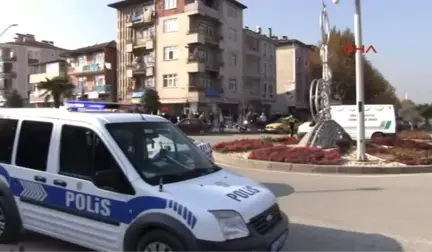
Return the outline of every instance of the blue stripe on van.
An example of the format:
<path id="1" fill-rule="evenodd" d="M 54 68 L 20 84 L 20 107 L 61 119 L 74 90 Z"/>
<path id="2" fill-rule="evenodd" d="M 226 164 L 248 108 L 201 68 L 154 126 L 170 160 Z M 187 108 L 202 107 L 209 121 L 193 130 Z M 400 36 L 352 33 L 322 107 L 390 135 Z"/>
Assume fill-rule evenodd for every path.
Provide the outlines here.
<path id="1" fill-rule="evenodd" d="M 5 178 L 9 185 L 9 189 L 14 196 L 20 197 L 21 201 L 64 212 L 74 215 L 116 225 L 120 223 L 130 224 L 137 216 L 146 211 L 161 209 L 168 209 L 183 219 L 184 223 L 192 229 L 194 228 L 197 222 L 197 218 L 189 209 L 177 202 L 157 197 L 144 196 L 136 197 L 126 202 L 100 197 L 80 192 L 26 180 L 11 177 L 4 167 L 0 165 L 0 176 Z M 76 204 L 67 204 L 66 195 L 71 193 L 83 195 L 87 201 L 100 203 L 103 200 L 109 201 L 109 214 L 105 213 L 91 206 L 84 209 L 79 208 Z"/>

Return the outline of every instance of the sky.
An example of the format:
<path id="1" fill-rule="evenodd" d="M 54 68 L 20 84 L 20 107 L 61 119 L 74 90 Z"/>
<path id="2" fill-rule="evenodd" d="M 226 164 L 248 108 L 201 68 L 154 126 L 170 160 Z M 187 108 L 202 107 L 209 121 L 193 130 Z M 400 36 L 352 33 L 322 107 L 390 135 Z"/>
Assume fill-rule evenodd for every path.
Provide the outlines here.
<path id="1" fill-rule="evenodd" d="M 367 56 L 397 90 L 397 94 L 402 98 L 406 96 L 418 103 L 432 103 L 432 99 L 428 92 L 428 74 L 432 72 L 431 63 L 432 51 L 427 48 L 431 45 L 432 35 L 430 27 L 432 23 L 432 0 L 362 0 L 362 10 L 363 42 L 364 46 L 373 45 L 377 51 L 376 55 L 370 52 Z M 0 16 L 0 31 L 14 23 L 18 24 L 0 38 L 0 42 L 6 42 L 11 40 L 15 33 L 27 33 L 34 34 L 37 40 L 47 40 L 54 41 L 55 45 L 68 49 L 73 49 L 116 39 L 116 11 L 106 6 L 116 0 L 0 0 L 0 8 L 3 12 Z M 319 16 L 321 11 L 322 0 L 241 0 L 242 3 L 248 6 L 244 15 L 244 25 L 253 28 L 260 25 L 267 33 L 267 27 L 272 27 L 274 35 L 284 36 L 311 44 L 316 44 L 320 38 Z M 327 5 L 331 25 L 341 29 L 348 28 L 353 28 L 354 0 L 340 0 L 339 5 L 334 5 L 331 0 L 324 0 Z"/>

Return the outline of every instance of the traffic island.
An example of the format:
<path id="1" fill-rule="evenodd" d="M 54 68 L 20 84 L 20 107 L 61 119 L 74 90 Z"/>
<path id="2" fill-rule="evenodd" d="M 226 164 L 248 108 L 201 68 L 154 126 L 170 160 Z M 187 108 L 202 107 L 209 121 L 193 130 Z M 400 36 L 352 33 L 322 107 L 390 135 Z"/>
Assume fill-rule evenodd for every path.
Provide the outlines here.
<path id="1" fill-rule="evenodd" d="M 245 139 L 228 142 L 219 143 L 213 146 L 214 152 L 214 157 L 217 163 L 243 168 L 247 168 L 265 170 L 274 170 L 286 172 L 327 173 L 362 174 L 393 174 L 416 173 L 432 173 L 432 146 L 429 142 L 424 140 L 420 141 L 413 139 L 403 139 L 399 137 L 389 137 L 377 138 L 371 141 L 367 144 L 368 162 L 359 162 L 355 161 L 355 149 L 351 148 L 347 153 L 341 154 L 341 150 L 335 149 L 328 149 L 326 150 L 314 147 L 309 147 L 297 146 L 298 139 L 290 137 L 283 137 L 279 138 Z"/>

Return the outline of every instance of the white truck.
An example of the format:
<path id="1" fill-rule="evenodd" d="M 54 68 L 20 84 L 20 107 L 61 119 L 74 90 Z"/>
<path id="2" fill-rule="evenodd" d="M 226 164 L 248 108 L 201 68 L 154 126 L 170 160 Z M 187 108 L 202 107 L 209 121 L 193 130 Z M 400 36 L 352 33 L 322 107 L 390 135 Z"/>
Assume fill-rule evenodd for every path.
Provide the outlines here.
<path id="1" fill-rule="evenodd" d="M 368 139 L 375 137 L 396 134 L 396 115 L 394 107 L 392 104 L 380 104 L 378 105 L 365 105 L 365 138 Z M 333 120 L 340 124 L 351 137 L 353 139 L 357 139 L 357 106 L 353 105 L 333 105 L 331 108 L 331 115 Z M 305 122 L 298 127 L 298 134 L 300 138 L 312 129 L 311 122 Z"/>
<path id="2" fill-rule="evenodd" d="M 0 243 L 17 241 L 23 229 L 29 230 L 99 251 L 274 251 L 282 249 L 288 235 L 288 218 L 279 208 L 276 198 L 272 192 L 261 184 L 223 168 L 214 163 L 186 136 L 163 117 L 134 113 L 72 112 L 64 110 L 48 108 L 44 109 L 0 109 Z"/>

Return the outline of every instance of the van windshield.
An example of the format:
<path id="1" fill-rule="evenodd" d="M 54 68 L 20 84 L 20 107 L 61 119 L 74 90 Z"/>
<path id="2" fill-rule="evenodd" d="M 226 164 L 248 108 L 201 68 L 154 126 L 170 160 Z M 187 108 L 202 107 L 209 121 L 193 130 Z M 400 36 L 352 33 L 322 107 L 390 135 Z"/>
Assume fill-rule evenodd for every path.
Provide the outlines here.
<path id="1" fill-rule="evenodd" d="M 205 175 L 220 170 L 220 168 L 216 166 L 196 147 L 192 141 L 179 130 L 171 122 L 133 122 L 129 123 L 114 123 L 106 124 L 106 128 L 131 163 L 145 181 L 152 185 L 156 185 L 162 182 L 166 184 L 185 180 Z"/>

